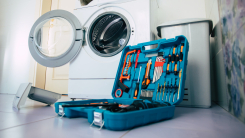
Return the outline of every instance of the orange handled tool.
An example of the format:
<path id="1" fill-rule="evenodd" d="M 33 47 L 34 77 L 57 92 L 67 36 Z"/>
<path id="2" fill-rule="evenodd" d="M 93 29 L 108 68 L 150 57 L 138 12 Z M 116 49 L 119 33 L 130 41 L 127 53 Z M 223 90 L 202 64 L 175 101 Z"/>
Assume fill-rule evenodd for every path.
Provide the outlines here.
<path id="1" fill-rule="evenodd" d="M 140 67 L 139 74 L 137 84 L 136 82 L 136 87 L 134 93 L 134 99 L 137 99 L 139 91 L 139 82 L 141 69 L 141 65 Z"/>
<path id="2" fill-rule="evenodd" d="M 179 55 L 176 55 L 175 64 L 174 71 L 174 73 L 176 76 L 178 71 L 177 70 L 177 63 L 179 59 Z"/>
<path id="3" fill-rule="evenodd" d="M 168 60 L 166 73 L 169 74 L 170 73 L 169 70 L 170 63 L 171 59 L 171 55 L 169 54 Z"/>
<path id="4" fill-rule="evenodd" d="M 179 61 L 182 62 L 183 58 L 183 51 L 184 43 L 182 43 L 181 46 L 180 54 L 180 58 Z"/>
<path id="5" fill-rule="evenodd" d="M 132 50 L 132 51 L 127 52 L 127 54 L 126 54 L 123 66 L 121 74 L 119 80 L 118 84 L 121 89 L 126 92 L 130 91 L 129 90 L 129 86 L 128 88 L 127 86 L 123 84 L 122 80 L 124 79 L 128 79 L 129 80 L 130 79 L 130 75 L 126 76 L 123 76 L 124 69 L 127 61 L 125 60 L 127 60 L 127 56 L 131 54 L 136 52 L 136 50 Z M 132 66 L 131 65 L 131 60 L 130 62 L 128 67 Z"/>
<path id="6" fill-rule="evenodd" d="M 181 46 L 180 53 L 180 57 L 178 54 L 176 57 L 175 63 L 174 74 L 177 75 L 177 61 L 178 61 L 182 62 L 183 58 L 183 51 L 184 43 L 182 43 Z"/>
<path id="7" fill-rule="evenodd" d="M 176 49 L 177 45 L 175 45 L 173 49 L 173 53 L 171 59 L 171 60 L 173 64 L 176 58 Z"/>
<path id="8" fill-rule="evenodd" d="M 147 64 L 145 75 L 144 79 L 142 83 L 142 89 L 146 89 L 150 83 L 150 76 L 149 78 L 150 69 L 151 63 L 152 65 L 151 59 L 150 59 Z"/>

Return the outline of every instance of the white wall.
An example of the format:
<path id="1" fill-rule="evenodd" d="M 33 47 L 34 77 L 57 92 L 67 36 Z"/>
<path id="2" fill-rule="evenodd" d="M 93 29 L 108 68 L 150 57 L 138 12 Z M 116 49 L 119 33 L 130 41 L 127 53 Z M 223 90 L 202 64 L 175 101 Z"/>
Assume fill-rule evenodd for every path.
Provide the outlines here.
<path id="1" fill-rule="evenodd" d="M 0 3 L 0 93 L 4 93 L 15 94 L 20 84 L 24 82 L 28 82 L 30 64 L 31 56 L 29 52 L 28 45 L 28 38 L 29 32 L 34 22 L 35 8 L 36 4 L 36 0 L 1 0 Z"/>

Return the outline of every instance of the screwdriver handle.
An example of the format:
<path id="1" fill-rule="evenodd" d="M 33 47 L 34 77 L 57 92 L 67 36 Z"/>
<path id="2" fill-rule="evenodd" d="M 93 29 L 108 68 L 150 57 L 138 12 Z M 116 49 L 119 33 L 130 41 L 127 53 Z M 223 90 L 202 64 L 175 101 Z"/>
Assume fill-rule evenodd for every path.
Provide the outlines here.
<path id="1" fill-rule="evenodd" d="M 177 75 L 178 71 L 177 70 L 177 63 L 179 59 L 179 55 L 176 55 L 175 64 L 174 70 L 174 74 Z"/>
<path id="2" fill-rule="evenodd" d="M 137 98 L 139 91 L 139 81 L 138 83 L 137 81 L 136 86 L 134 93 L 134 99 L 138 99 Z"/>
<path id="3" fill-rule="evenodd" d="M 142 87 L 144 89 L 146 89 L 150 83 L 150 79 L 149 75 L 150 71 L 150 67 L 152 63 L 151 64 L 151 59 L 150 59 L 147 64 L 145 75 L 144 80 L 143 78 Z"/>
<path id="4" fill-rule="evenodd" d="M 146 89 L 150 83 L 150 79 L 148 78 L 144 78 L 143 82 L 142 83 L 142 89 Z"/>
<path id="5" fill-rule="evenodd" d="M 170 73 L 169 69 L 170 70 L 169 68 L 171 59 L 171 55 L 169 54 L 168 60 L 166 73 L 169 74 Z"/>
<path id="6" fill-rule="evenodd" d="M 138 58 L 141 51 L 139 50 L 138 49 L 137 54 L 135 64 L 135 69 L 136 69 L 138 62 Z"/>
<path id="7" fill-rule="evenodd" d="M 175 45 L 173 49 L 173 51 L 171 59 L 172 63 L 174 63 L 176 56 L 176 49 L 177 45 Z"/>

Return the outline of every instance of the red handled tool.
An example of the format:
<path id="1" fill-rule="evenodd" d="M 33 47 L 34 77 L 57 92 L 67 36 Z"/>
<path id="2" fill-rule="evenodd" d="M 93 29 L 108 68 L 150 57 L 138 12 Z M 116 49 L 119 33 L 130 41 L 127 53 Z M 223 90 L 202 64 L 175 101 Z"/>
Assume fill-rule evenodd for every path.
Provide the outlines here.
<path id="1" fill-rule="evenodd" d="M 141 51 L 139 50 L 138 49 L 137 54 L 135 64 L 135 70 L 136 70 L 138 62 L 138 58 Z"/>

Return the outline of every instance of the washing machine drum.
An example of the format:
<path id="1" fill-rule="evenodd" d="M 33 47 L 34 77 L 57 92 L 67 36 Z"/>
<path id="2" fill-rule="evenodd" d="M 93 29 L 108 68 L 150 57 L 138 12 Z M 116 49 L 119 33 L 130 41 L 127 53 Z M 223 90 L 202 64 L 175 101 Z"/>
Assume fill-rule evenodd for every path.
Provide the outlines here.
<path id="1" fill-rule="evenodd" d="M 94 24 L 91 29 L 90 33 L 91 37 L 90 44 L 92 45 L 92 49 L 98 54 L 101 56 L 110 55 L 114 55 L 120 52 L 126 45 L 128 41 L 129 37 L 129 32 L 128 26 L 123 18 L 117 15 L 111 14 L 103 16 L 95 21 Z"/>

